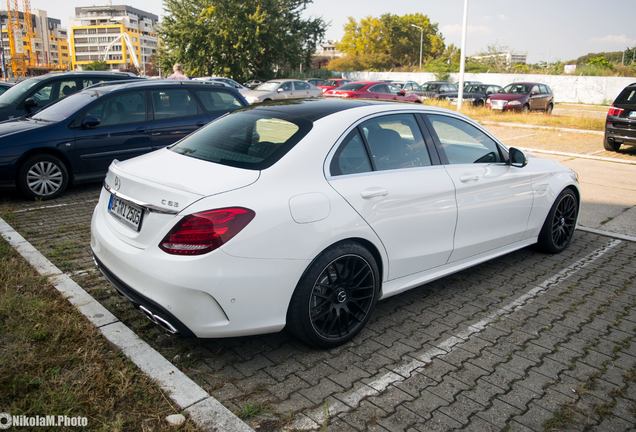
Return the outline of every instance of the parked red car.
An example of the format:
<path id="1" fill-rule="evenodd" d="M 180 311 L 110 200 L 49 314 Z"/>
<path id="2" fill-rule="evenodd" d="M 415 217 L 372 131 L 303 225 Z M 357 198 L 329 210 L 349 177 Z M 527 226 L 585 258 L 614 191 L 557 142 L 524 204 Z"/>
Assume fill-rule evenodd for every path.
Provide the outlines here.
<path id="1" fill-rule="evenodd" d="M 341 79 L 333 79 L 325 81 L 322 85 L 317 85 L 317 87 L 322 89 L 324 94 L 325 91 L 334 89 L 346 84 L 350 82 L 350 80 L 339 78 Z"/>
<path id="2" fill-rule="evenodd" d="M 509 111 L 509 110 L 526 112 L 533 111 L 543 111 L 550 115 L 554 106 L 554 99 L 551 88 L 545 84 L 537 83 L 520 82 L 510 84 L 504 87 L 499 93 L 491 94 L 486 100 L 486 107 L 494 110 Z"/>
<path id="3" fill-rule="evenodd" d="M 390 100 L 405 102 L 415 102 L 420 103 L 420 97 L 412 93 L 406 94 L 405 91 L 382 81 L 359 81 L 357 82 L 352 82 L 338 88 L 330 90 L 324 92 L 323 95 L 329 97 L 356 98 Z"/>

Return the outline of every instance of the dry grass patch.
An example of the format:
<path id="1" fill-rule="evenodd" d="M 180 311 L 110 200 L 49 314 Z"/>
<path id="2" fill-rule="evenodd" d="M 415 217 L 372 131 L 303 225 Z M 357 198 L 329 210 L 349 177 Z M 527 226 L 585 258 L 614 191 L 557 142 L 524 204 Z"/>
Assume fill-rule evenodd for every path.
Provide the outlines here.
<path id="1" fill-rule="evenodd" d="M 62 415 L 87 417 L 89 430 L 116 431 L 132 430 L 142 431 L 175 430 L 164 421 L 165 416 L 178 412 L 157 386 L 118 351 L 113 348 L 90 323 L 71 306 L 46 280 L 39 275 L 0 237 L 0 390 L 0 410 L 15 415 Z M 191 431 L 197 429 L 188 422 L 178 430 Z"/>
<path id="2" fill-rule="evenodd" d="M 526 114 L 514 112 L 497 112 L 484 107 L 474 107 L 469 104 L 464 104 L 462 108 L 462 113 L 478 121 L 490 121 L 516 123 L 535 125 L 589 130 L 604 131 L 605 119 L 582 116 L 570 115 L 558 115 L 556 114 L 548 115 L 538 112 L 531 112 Z M 455 110 L 457 108 L 448 102 L 427 100 L 425 104 Z"/>

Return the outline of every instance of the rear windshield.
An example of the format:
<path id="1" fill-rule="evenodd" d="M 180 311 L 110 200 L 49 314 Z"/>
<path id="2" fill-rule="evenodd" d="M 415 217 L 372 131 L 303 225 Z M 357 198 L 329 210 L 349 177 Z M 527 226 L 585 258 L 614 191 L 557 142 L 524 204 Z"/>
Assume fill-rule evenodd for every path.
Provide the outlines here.
<path id="1" fill-rule="evenodd" d="M 247 110 L 233 113 L 222 117 L 170 147 L 173 152 L 207 161 L 240 168 L 259 170 L 267 168 L 275 163 L 307 134 L 312 127 L 312 122 L 302 119 L 291 119 L 281 118 L 277 112 L 265 110 Z"/>
<path id="2" fill-rule="evenodd" d="M 636 87 L 627 87 L 622 91 L 616 99 L 615 104 L 623 104 L 636 105 Z"/>
<path id="3" fill-rule="evenodd" d="M 346 84 L 338 88 L 338 90 L 354 90 L 352 91 L 358 90 L 365 86 L 367 84 L 360 84 L 353 83 L 349 84 Z"/>

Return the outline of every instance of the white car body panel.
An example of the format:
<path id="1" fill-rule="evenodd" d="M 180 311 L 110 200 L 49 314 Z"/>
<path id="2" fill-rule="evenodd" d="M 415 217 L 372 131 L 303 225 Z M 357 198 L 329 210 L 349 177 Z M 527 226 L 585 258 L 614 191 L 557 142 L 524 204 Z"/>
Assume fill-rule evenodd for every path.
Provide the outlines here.
<path id="1" fill-rule="evenodd" d="M 308 266 L 322 251 L 342 240 L 357 239 L 376 251 L 382 271 L 382 297 L 386 297 L 536 242 L 541 226 L 556 196 L 567 186 L 577 187 L 576 177 L 570 170 L 554 162 L 530 157 L 527 167 L 442 165 L 332 177 L 327 170 L 334 150 L 352 126 L 371 116 L 400 112 L 457 114 L 433 108 L 402 104 L 366 105 L 341 111 L 316 120 L 311 131 L 272 167 L 261 171 L 240 169 L 199 160 L 164 149 L 111 166 L 105 183 L 112 191 L 119 176 L 119 193 L 174 213 L 145 212 L 140 232 L 136 233 L 108 213 L 107 206 L 110 193 L 103 189 L 92 219 L 92 249 L 97 259 L 127 285 L 168 310 L 198 337 L 222 337 L 274 332 L 285 327 L 287 308 L 295 288 Z M 231 206 L 245 207 L 254 210 L 256 217 L 228 243 L 209 253 L 197 256 L 176 256 L 165 253 L 158 246 L 164 236 L 184 215 Z M 359 193 L 372 187 L 387 189 L 388 194 L 364 199 Z M 479 181 L 454 189 L 465 174 L 481 176 Z M 162 200 L 181 200 L 176 212 Z"/>

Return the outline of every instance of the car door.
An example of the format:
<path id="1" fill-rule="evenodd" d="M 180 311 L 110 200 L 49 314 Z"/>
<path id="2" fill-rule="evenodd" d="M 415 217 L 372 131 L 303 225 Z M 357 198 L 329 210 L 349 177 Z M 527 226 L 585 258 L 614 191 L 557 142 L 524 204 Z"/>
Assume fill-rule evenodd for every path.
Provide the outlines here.
<path id="1" fill-rule="evenodd" d="M 104 96 L 87 108 L 73 123 L 75 130 L 75 138 L 72 148 L 69 152 L 73 160 L 73 164 L 80 176 L 90 176 L 106 172 L 113 159 L 123 160 L 151 151 L 150 139 L 146 132 L 149 123 L 146 102 L 145 92 L 141 90 L 131 90 Z M 90 117 L 97 120 L 98 124 L 92 127 L 82 127 L 83 120 Z"/>
<path id="2" fill-rule="evenodd" d="M 276 94 L 273 99 L 291 99 L 295 97 L 294 92 L 293 84 L 292 81 L 286 81 L 281 83 L 281 84 L 277 90 Z"/>
<path id="3" fill-rule="evenodd" d="M 427 114 L 428 123 L 445 167 L 455 186 L 458 211 L 458 217 L 453 249 L 450 262 L 459 261 L 529 238 L 528 221 L 533 202 L 533 179 L 530 170 L 514 167 L 506 163 L 506 154 L 496 141 L 474 125 L 456 117 L 440 114 Z"/>
<path id="4" fill-rule="evenodd" d="M 544 95 L 542 95 L 538 85 L 533 85 L 530 93 L 529 100 L 530 110 L 544 110 Z"/>
<path id="5" fill-rule="evenodd" d="M 388 279 L 394 279 L 442 265 L 446 263 L 451 253 L 456 219 L 456 207 L 453 183 L 437 156 L 430 140 L 425 140 L 415 115 L 410 113 L 377 116 L 363 122 L 350 131 L 334 152 L 328 167 L 328 178 L 331 185 L 361 216 L 377 234 L 385 247 L 389 258 Z"/>
<path id="6" fill-rule="evenodd" d="M 369 88 L 369 92 L 371 93 L 373 98 L 377 99 L 386 100 L 397 100 L 397 94 L 391 93 L 389 86 L 383 83 L 381 84 L 377 84 Z"/>
<path id="7" fill-rule="evenodd" d="M 539 85 L 542 97 L 542 108 L 543 110 L 547 110 L 547 108 L 551 101 L 551 95 L 546 85 Z"/>
<path id="8" fill-rule="evenodd" d="M 187 88 L 153 88 L 148 91 L 149 101 L 151 109 L 151 118 L 147 132 L 150 138 L 150 145 L 155 149 L 165 147 L 188 135 L 205 124 L 211 119 L 209 115 L 201 109 L 193 94 Z"/>
<path id="9" fill-rule="evenodd" d="M 294 98 L 298 98 L 310 97 L 315 96 L 310 93 L 311 86 L 309 83 L 302 81 L 295 81 L 293 82 L 294 90 Z"/>

